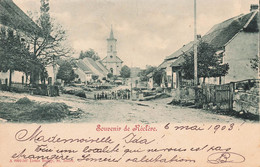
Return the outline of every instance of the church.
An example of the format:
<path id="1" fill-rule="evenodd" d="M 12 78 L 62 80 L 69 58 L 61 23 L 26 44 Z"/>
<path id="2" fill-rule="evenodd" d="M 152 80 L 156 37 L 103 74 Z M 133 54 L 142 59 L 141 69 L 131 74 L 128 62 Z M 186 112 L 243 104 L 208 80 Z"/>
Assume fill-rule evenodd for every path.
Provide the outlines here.
<path id="1" fill-rule="evenodd" d="M 118 75 L 119 77 L 122 66 L 123 61 L 117 56 L 117 48 L 116 50 L 117 39 L 114 38 L 113 30 L 111 26 L 111 30 L 109 38 L 107 40 L 107 55 L 102 61 L 102 62 L 108 70 L 108 71 L 114 75 Z"/>

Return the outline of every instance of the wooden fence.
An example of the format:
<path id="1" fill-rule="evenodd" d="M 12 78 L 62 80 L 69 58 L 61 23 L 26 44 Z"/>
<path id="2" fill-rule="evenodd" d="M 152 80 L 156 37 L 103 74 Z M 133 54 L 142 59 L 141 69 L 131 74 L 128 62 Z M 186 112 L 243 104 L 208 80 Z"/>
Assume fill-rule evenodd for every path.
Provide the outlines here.
<path id="1" fill-rule="evenodd" d="M 244 91 L 250 90 L 252 87 L 257 86 L 254 84 L 259 84 L 259 79 L 248 79 L 250 80 L 245 80 L 236 82 L 232 82 L 227 84 L 219 85 L 202 85 L 201 89 L 198 89 L 196 92 L 196 97 L 197 101 L 203 104 L 211 104 L 218 107 L 218 109 L 228 111 L 232 111 L 233 109 L 233 98 L 235 90 Z"/>

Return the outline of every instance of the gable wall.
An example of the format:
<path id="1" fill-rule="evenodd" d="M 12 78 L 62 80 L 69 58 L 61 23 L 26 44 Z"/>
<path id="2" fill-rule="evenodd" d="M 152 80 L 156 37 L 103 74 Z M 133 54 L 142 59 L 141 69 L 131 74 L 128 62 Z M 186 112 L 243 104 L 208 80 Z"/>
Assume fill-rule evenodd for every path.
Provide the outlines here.
<path id="1" fill-rule="evenodd" d="M 228 63 L 230 68 L 227 75 L 225 77 L 225 83 L 243 80 L 256 78 L 259 76 L 258 75 L 257 71 L 252 70 L 251 67 L 250 63 L 250 59 L 253 58 L 258 55 L 258 33 L 253 33 L 241 32 L 231 41 L 229 42 L 225 48 L 224 63 Z"/>

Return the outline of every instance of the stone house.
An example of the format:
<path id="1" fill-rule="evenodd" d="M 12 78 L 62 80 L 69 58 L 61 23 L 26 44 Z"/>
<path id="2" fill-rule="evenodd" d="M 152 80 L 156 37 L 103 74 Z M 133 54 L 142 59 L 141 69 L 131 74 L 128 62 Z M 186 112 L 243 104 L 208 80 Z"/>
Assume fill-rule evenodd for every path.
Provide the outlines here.
<path id="1" fill-rule="evenodd" d="M 208 43 L 215 47 L 217 50 L 216 54 L 223 54 L 223 58 L 221 61 L 224 63 L 228 63 L 230 68 L 227 75 L 219 78 L 207 78 L 205 83 L 216 84 L 221 84 L 249 79 L 258 79 L 258 71 L 252 69 L 250 62 L 252 58 L 258 58 L 259 54 L 258 48 L 259 46 L 259 16 L 258 5 L 251 5 L 250 12 L 246 14 L 242 14 L 238 16 L 231 18 L 216 25 L 211 28 L 203 37 L 199 39 Z M 168 83 L 172 83 L 167 86 L 173 88 L 178 88 L 181 84 L 183 85 L 191 83 L 190 81 L 186 81 L 182 79 L 182 74 L 180 70 L 180 66 L 184 60 L 183 55 L 188 54 L 193 51 L 193 41 L 192 41 L 165 58 L 164 62 L 157 68 L 165 69 L 167 74 Z M 198 80 L 202 83 L 202 77 Z"/>

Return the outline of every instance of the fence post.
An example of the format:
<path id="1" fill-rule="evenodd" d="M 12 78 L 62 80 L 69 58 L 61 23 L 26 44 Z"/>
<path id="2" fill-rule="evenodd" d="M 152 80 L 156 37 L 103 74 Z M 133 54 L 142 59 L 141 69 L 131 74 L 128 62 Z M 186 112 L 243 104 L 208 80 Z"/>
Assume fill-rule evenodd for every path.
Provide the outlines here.
<path id="1" fill-rule="evenodd" d="M 250 91 L 251 87 L 251 80 L 249 78 L 248 83 L 248 88 Z"/>
<path id="2" fill-rule="evenodd" d="M 205 90 L 206 98 L 206 102 L 207 104 L 210 103 L 210 96 L 209 85 L 207 84 L 205 88 L 206 92 Z"/>
<path id="3" fill-rule="evenodd" d="M 232 111 L 233 109 L 233 102 L 234 88 L 234 82 L 230 82 L 229 87 L 229 111 Z"/>

